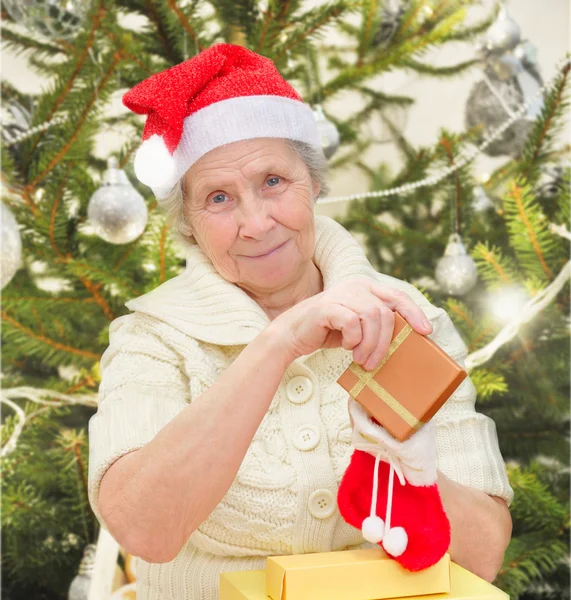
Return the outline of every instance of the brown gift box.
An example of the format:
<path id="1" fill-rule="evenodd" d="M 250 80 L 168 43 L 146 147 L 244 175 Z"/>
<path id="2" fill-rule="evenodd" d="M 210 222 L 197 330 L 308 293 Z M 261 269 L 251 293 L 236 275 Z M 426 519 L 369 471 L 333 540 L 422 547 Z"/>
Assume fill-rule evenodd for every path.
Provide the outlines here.
<path id="1" fill-rule="evenodd" d="M 467 376 L 466 371 L 443 351 L 435 342 L 413 330 L 409 324 L 400 314 L 395 312 L 395 325 L 392 340 L 387 354 L 378 366 L 371 371 L 366 371 L 354 361 L 338 379 L 338 383 L 356 400 L 386 429 L 400 441 L 404 441 L 423 425 L 431 419 Z"/>

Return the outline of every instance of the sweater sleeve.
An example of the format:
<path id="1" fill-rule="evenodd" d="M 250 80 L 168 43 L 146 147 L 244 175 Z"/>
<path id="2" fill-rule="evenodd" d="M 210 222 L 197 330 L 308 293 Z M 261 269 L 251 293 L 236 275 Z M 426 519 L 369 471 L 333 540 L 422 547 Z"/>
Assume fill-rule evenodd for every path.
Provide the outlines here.
<path id="1" fill-rule="evenodd" d="M 160 340 L 138 313 L 118 317 L 110 326 L 110 342 L 101 359 L 100 366 L 102 378 L 99 389 L 97 412 L 89 419 L 89 449 L 88 494 L 92 509 L 101 526 L 108 531 L 99 511 L 98 500 L 101 481 L 108 468 L 122 456 L 145 445 L 174 417 L 181 411 L 190 400 L 190 389 L 187 378 L 179 367 L 181 360 L 180 356 Z"/>
<path id="2" fill-rule="evenodd" d="M 509 507 L 513 499 L 514 493 L 509 483 L 504 461 L 500 451 L 495 423 L 491 418 L 475 411 L 476 389 L 471 379 L 467 377 L 433 418 L 437 427 L 436 439 L 437 447 L 437 466 L 444 475 L 459 483 L 482 491 L 490 495 L 504 498 Z M 438 308 L 438 313 L 431 321 L 434 331 L 429 337 L 436 343 L 452 358 L 464 367 L 467 355 L 467 347 L 446 311 Z"/>

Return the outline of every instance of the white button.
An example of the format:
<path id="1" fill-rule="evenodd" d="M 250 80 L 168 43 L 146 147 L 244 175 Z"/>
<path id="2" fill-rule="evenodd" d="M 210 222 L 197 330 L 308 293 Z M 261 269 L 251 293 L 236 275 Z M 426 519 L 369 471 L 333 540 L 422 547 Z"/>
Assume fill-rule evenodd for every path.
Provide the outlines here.
<path id="1" fill-rule="evenodd" d="M 309 497 L 308 506 L 310 512 L 315 518 L 324 519 L 330 517 L 335 512 L 336 504 L 336 499 L 333 493 L 326 489 L 321 489 L 313 492 Z"/>
<path id="2" fill-rule="evenodd" d="M 303 451 L 308 451 L 313 449 L 318 445 L 320 438 L 319 430 L 314 425 L 305 425 L 298 428 L 294 434 L 293 439 L 293 443 L 296 448 Z"/>
<path id="3" fill-rule="evenodd" d="M 312 381 L 308 378 L 303 376 L 295 376 L 290 380 L 286 386 L 286 395 L 291 402 L 297 404 L 301 404 L 307 401 L 311 396 L 313 389 Z"/>

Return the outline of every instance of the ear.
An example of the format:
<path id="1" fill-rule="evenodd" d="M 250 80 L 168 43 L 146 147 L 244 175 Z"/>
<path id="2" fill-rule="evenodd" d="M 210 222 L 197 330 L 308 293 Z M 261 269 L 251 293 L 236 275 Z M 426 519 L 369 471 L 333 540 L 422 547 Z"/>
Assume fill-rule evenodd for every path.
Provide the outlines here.
<path id="1" fill-rule="evenodd" d="M 319 182 L 320 181 L 314 180 L 312 182 L 312 187 L 313 197 L 315 201 L 321 190 L 321 186 Z"/>

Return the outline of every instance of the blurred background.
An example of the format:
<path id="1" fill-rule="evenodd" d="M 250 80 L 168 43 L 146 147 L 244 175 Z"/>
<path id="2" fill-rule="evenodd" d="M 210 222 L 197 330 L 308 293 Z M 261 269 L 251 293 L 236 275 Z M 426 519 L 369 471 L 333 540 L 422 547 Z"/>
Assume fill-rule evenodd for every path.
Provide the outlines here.
<path id="1" fill-rule="evenodd" d="M 241 44 L 273 59 L 282 73 L 314 110 L 330 172 L 330 195 L 319 201 L 315 212 L 336 218 L 356 236 L 377 270 L 414 283 L 433 303 L 446 308 L 469 348 L 468 369 L 478 391 L 478 410 L 494 418 L 515 496 L 511 509 L 515 531 L 496 585 L 518 600 L 569 599 L 569 229 L 569 1 L 495 0 L 295 0 L 114 0 L 3 0 L 2 5 L 2 183 L 0 268 L 2 292 L 2 590 L 5 599 L 134 598 L 134 559 L 118 547 L 111 550 L 87 502 L 88 420 L 96 408 L 100 357 L 107 344 L 109 323 L 127 311 L 123 303 L 156 287 L 184 269 L 184 247 L 175 240 L 150 191 L 134 178 L 132 160 L 141 138 L 143 119 L 122 108 L 121 95 L 141 80 L 221 40 Z"/>

